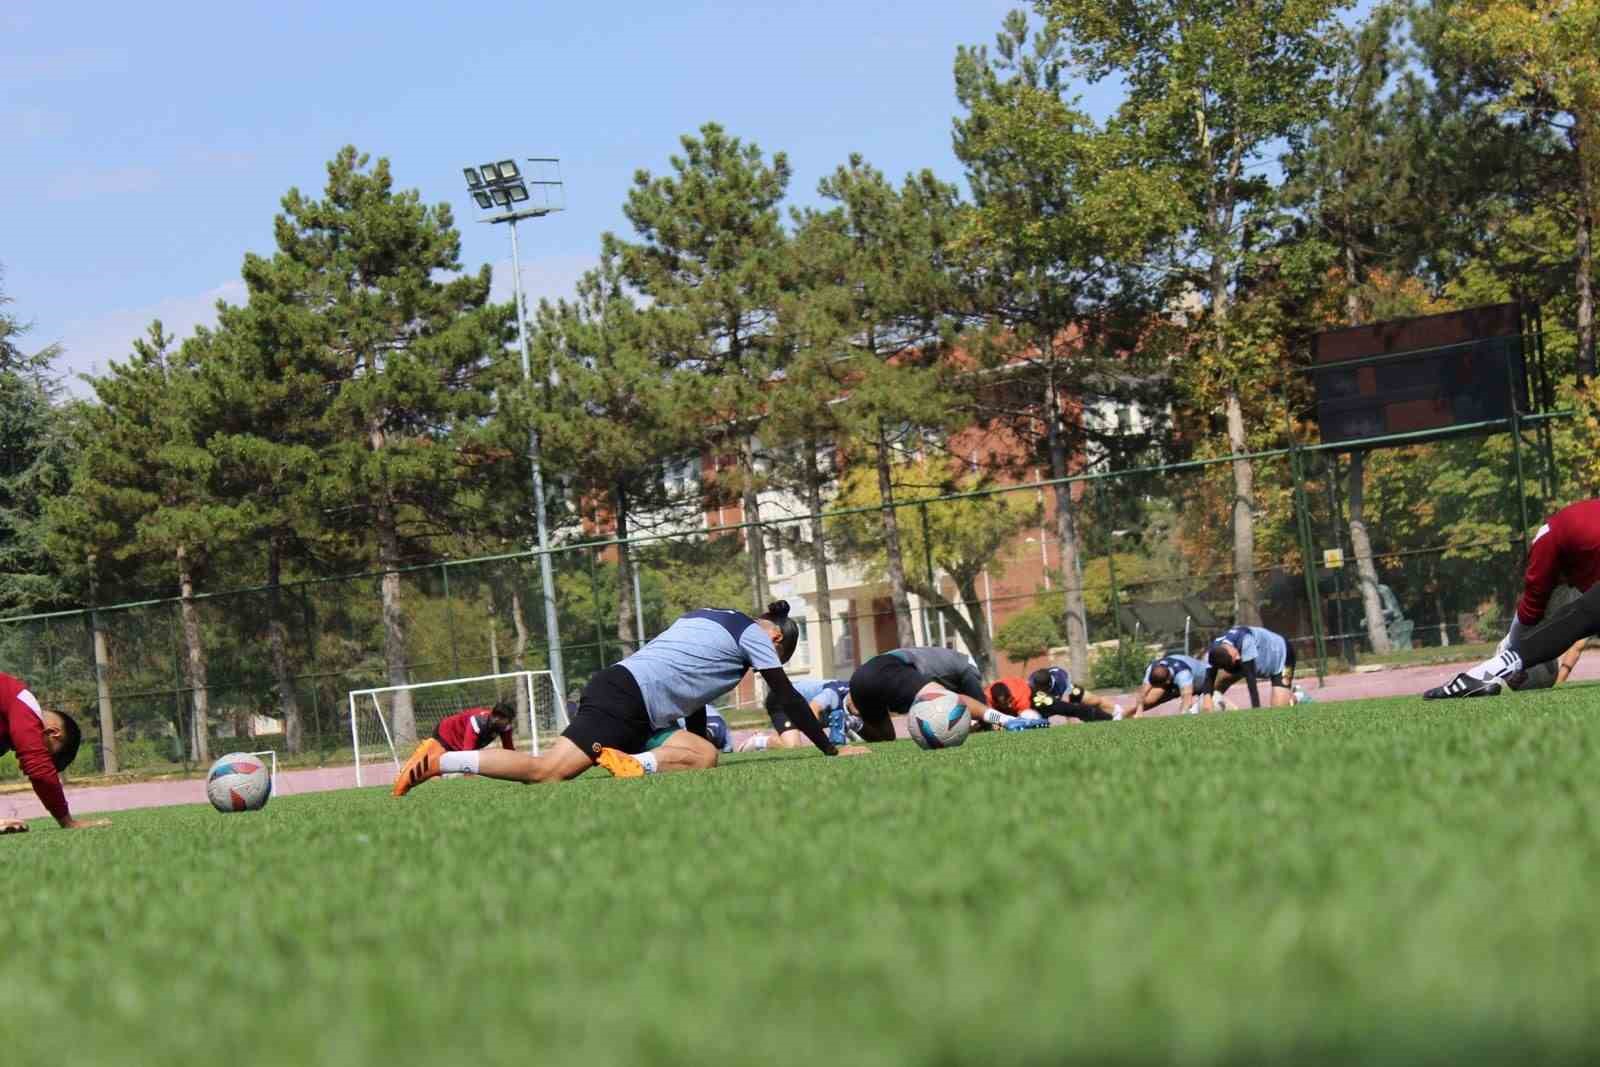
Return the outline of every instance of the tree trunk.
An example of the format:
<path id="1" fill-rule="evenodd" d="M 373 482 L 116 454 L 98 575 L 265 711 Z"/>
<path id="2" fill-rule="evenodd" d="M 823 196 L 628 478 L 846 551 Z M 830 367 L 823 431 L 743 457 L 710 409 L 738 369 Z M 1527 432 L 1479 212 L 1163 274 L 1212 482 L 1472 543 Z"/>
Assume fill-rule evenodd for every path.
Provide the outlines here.
<path id="1" fill-rule="evenodd" d="M 635 605 L 633 597 L 633 576 L 628 523 L 628 501 L 625 487 L 620 480 L 612 486 L 612 498 L 619 565 L 617 577 L 616 604 L 618 623 L 618 640 L 628 655 L 638 650 L 640 642 L 639 622 L 635 616 Z"/>
<path id="2" fill-rule="evenodd" d="M 1364 480 L 1365 452 L 1357 451 L 1351 454 L 1348 496 L 1348 520 L 1362 598 L 1365 621 L 1369 639 L 1375 653 L 1387 653 L 1392 649 L 1383 617 L 1378 575 L 1373 557 L 1371 542 L 1364 518 Z"/>
<path id="3" fill-rule="evenodd" d="M 1069 475 L 1066 445 L 1063 438 L 1058 398 L 1052 378 L 1047 394 L 1047 436 L 1052 478 L 1059 482 L 1054 487 L 1056 523 L 1062 573 L 1063 617 L 1071 671 L 1075 677 L 1086 677 L 1088 669 L 1087 617 L 1079 566 L 1079 547 L 1070 485 L 1059 481 Z"/>
<path id="4" fill-rule="evenodd" d="M 492 578 L 486 585 L 487 636 L 491 665 L 491 674 L 501 674 L 497 632 L 497 614 L 498 610 L 496 584 Z"/>
<path id="5" fill-rule="evenodd" d="M 100 624 L 98 611 L 91 610 L 89 617 L 90 621 L 97 693 L 102 761 L 101 770 L 107 774 L 116 773 L 119 768 L 115 730 L 116 726 L 109 679 L 109 651 L 106 633 Z M 91 576 L 90 583 L 91 604 L 97 600 L 96 582 Z"/>
<path id="6" fill-rule="evenodd" d="M 515 581 L 511 585 L 511 615 L 515 636 L 512 653 L 512 660 L 516 670 L 526 670 L 526 651 L 530 641 L 530 634 L 527 624 L 523 607 L 521 582 Z M 565 694 L 557 694 L 558 698 L 563 698 Z"/>
<path id="7" fill-rule="evenodd" d="M 829 581 L 826 539 L 822 513 L 822 487 L 823 477 L 817 457 L 818 441 L 813 435 L 804 441 L 804 474 L 808 507 L 811 520 L 812 560 L 817 616 L 816 632 L 812 643 L 817 652 L 816 664 L 822 678 L 834 678 L 835 671 L 831 589 Z"/>
<path id="8" fill-rule="evenodd" d="M 992 635 L 989 630 L 988 619 L 984 604 L 977 590 L 976 575 L 957 582 L 957 587 L 962 597 L 963 605 L 972 625 L 972 637 L 968 645 L 984 677 L 993 677 L 995 672 Z"/>
<path id="9" fill-rule="evenodd" d="M 1589 135 L 1592 118 L 1580 109 L 1574 113 L 1574 123 L 1569 135 L 1578 167 L 1579 185 L 1579 215 L 1576 239 L 1576 269 L 1578 363 L 1577 370 L 1579 380 L 1583 381 L 1595 375 L 1597 363 L 1594 318 L 1593 272 L 1593 228 L 1597 210 L 1594 172 L 1597 168 L 1594 156 L 1597 151 Z"/>
<path id="10" fill-rule="evenodd" d="M 876 447 L 877 476 L 881 503 L 885 550 L 891 588 L 891 596 L 896 619 L 897 638 L 901 647 L 914 647 L 916 642 L 909 599 L 896 509 L 894 505 L 889 446 L 880 419 Z"/>
<path id="11" fill-rule="evenodd" d="M 295 684 L 288 652 L 288 631 L 282 615 L 281 598 L 281 544 L 274 538 L 269 541 L 267 578 L 269 605 L 268 633 L 271 662 L 279 696 L 279 706 L 284 722 L 285 743 L 288 753 L 299 753 L 303 749 L 304 733 Z"/>
<path id="12" fill-rule="evenodd" d="M 176 564 L 178 573 L 180 597 L 179 605 L 185 649 L 185 677 L 190 691 L 191 713 L 191 734 L 190 757 L 196 763 L 209 763 L 209 700 L 206 659 L 198 613 L 193 597 L 193 576 L 186 549 L 181 546 L 176 549 Z"/>
<path id="13" fill-rule="evenodd" d="M 387 679 L 390 686 L 403 686 L 409 684 L 405 643 L 405 625 L 400 574 L 401 556 L 397 517 L 393 500 L 385 487 L 377 494 L 374 529 L 377 538 L 382 576 L 380 588 Z M 390 724 L 395 744 L 408 747 L 414 745 L 417 739 L 411 690 L 401 689 L 393 693 Z M 381 452 L 386 445 L 386 435 L 381 425 L 375 420 L 369 423 L 369 440 L 374 453 Z"/>
<path id="14" fill-rule="evenodd" d="M 1234 486 L 1233 525 L 1235 584 L 1235 622 L 1244 625 L 1260 625 L 1260 616 L 1254 569 L 1253 500 L 1253 468 L 1249 459 L 1235 459 L 1232 464 Z M 1241 403 L 1236 392 L 1230 390 L 1225 401 L 1230 448 L 1235 455 L 1245 453 L 1247 446 Z"/>
<path id="15" fill-rule="evenodd" d="M 740 465 L 742 469 L 742 509 L 743 521 L 748 524 L 745 529 L 745 538 L 750 562 L 753 601 L 756 615 L 765 612 L 770 601 L 764 538 L 765 531 L 759 524 L 761 520 L 753 434 L 746 434 L 740 444 Z"/>

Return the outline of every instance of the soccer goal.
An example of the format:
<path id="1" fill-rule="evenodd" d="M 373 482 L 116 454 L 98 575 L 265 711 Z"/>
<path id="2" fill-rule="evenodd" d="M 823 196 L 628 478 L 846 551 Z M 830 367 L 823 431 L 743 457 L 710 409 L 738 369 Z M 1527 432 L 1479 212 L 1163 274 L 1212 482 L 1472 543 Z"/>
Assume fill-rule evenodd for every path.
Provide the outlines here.
<path id="1" fill-rule="evenodd" d="M 398 771 L 400 754 L 408 754 L 415 742 L 430 736 L 442 719 L 469 709 L 488 709 L 500 700 L 512 700 L 517 708 L 517 745 L 538 754 L 541 744 L 567 727 L 566 707 L 555 688 L 553 676 L 549 671 L 524 671 L 351 691 L 348 696 L 351 738 L 355 755 L 356 785 L 363 785 L 363 764 L 388 759 Z"/>

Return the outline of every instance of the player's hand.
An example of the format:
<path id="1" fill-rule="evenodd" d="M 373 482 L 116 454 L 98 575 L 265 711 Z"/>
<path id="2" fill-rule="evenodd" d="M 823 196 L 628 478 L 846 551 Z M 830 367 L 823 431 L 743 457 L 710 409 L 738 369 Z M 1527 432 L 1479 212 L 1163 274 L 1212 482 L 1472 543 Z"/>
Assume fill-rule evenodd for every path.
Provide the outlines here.
<path id="1" fill-rule="evenodd" d="M 850 745 L 837 749 L 837 756 L 858 756 L 871 754 L 871 749 L 865 746 L 859 745 Z"/>
<path id="2" fill-rule="evenodd" d="M 0 819 L 0 834 L 26 833 L 29 829 L 27 823 L 20 819 L 8 818 Z"/>
<path id="3" fill-rule="evenodd" d="M 112 821 L 104 818 L 86 819 L 69 818 L 68 820 L 60 824 L 65 829 L 89 829 L 110 826 Z"/>

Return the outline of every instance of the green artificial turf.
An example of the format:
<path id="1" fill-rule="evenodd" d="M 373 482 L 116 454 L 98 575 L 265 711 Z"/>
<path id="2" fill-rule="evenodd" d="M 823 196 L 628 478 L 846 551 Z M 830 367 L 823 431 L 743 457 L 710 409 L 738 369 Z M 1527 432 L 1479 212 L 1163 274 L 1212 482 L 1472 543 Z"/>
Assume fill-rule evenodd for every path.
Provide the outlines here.
<path id="1" fill-rule="evenodd" d="M 46 828 L 0 841 L 0 1041 L 6 1064 L 458 1064 L 643 1063 L 1009 1064 L 1175 1062 L 1526 1063 L 1589 1059 L 1600 1046 L 1600 688 L 1443 703 L 1397 700 L 976 736 L 962 749 L 923 754 L 904 741 L 851 760 L 804 755 L 737 758 L 711 772 L 616 782 L 599 773 L 563 786 L 521 787 L 475 780 L 430 783 L 402 802 L 379 790 L 279 798 L 262 813 L 223 816 L 201 806 L 123 813 L 107 831 L 68 833 Z"/>

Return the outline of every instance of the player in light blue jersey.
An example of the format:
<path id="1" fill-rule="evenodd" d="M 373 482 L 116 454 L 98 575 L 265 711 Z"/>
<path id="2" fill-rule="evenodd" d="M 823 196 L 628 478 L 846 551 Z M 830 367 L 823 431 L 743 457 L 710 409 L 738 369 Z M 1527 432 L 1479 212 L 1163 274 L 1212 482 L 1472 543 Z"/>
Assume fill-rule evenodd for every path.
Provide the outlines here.
<path id="1" fill-rule="evenodd" d="M 1293 646 L 1283 636 L 1262 627 L 1235 626 L 1213 641 L 1208 652 L 1209 665 L 1202 691 L 1202 711 L 1212 711 L 1214 694 L 1225 690 L 1242 677 L 1246 681 L 1253 707 L 1261 707 L 1258 679 L 1268 679 L 1271 689 L 1271 706 L 1289 706 L 1294 703 L 1293 684 L 1295 657 Z"/>
<path id="2" fill-rule="evenodd" d="M 597 673 L 583 689 L 576 716 L 548 750 L 537 755 L 505 750 L 450 752 L 424 742 L 401 769 L 393 789 L 397 797 L 441 773 L 465 773 L 529 783 L 568 780 L 599 764 L 619 777 L 716 766 L 718 750 L 705 736 L 706 705 L 734 688 L 751 669 L 759 673 L 769 688 L 768 706 L 783 710 L 799 731 L 827 755 L 863 753 L 868 750 L 835 747 L 783 669 L 798 643 L 798 628 L 785 601 L 776 601 L 757 620 L 728 608 L 689 611 L 633 655 Z"/>
<path id="3" fill-rule="evenodd" d="M 1196 695 L 1200 681 L 1206 676 L 1207 666 L 1199 660 L 1181 653 L 1167 653 L 1148 666 L 1140 687 L 1135 696 L 1131 717 L 1175 698 L 1180 699 L 1179 712 L 1185 714 L 1197 713 L 1199 705 Z"/>
<path id="4" fill-rule="evenodd" d="M 861 720 L 846 709 L 850 683 L 835 679 L 818 680 L 799 679 L 794 681 L 795 689 L 807 700 L 812 713 L 827 727 L 830 740 L 837 744 L 845 744 L 853 733 L 859 735 Z M 799 748 L 811 743 L 781 709 L 768 709 L 773 733 L 759 732 L 745 739 L 739 746 L 739 751 L 760 751 L 772 748 Z"/>

